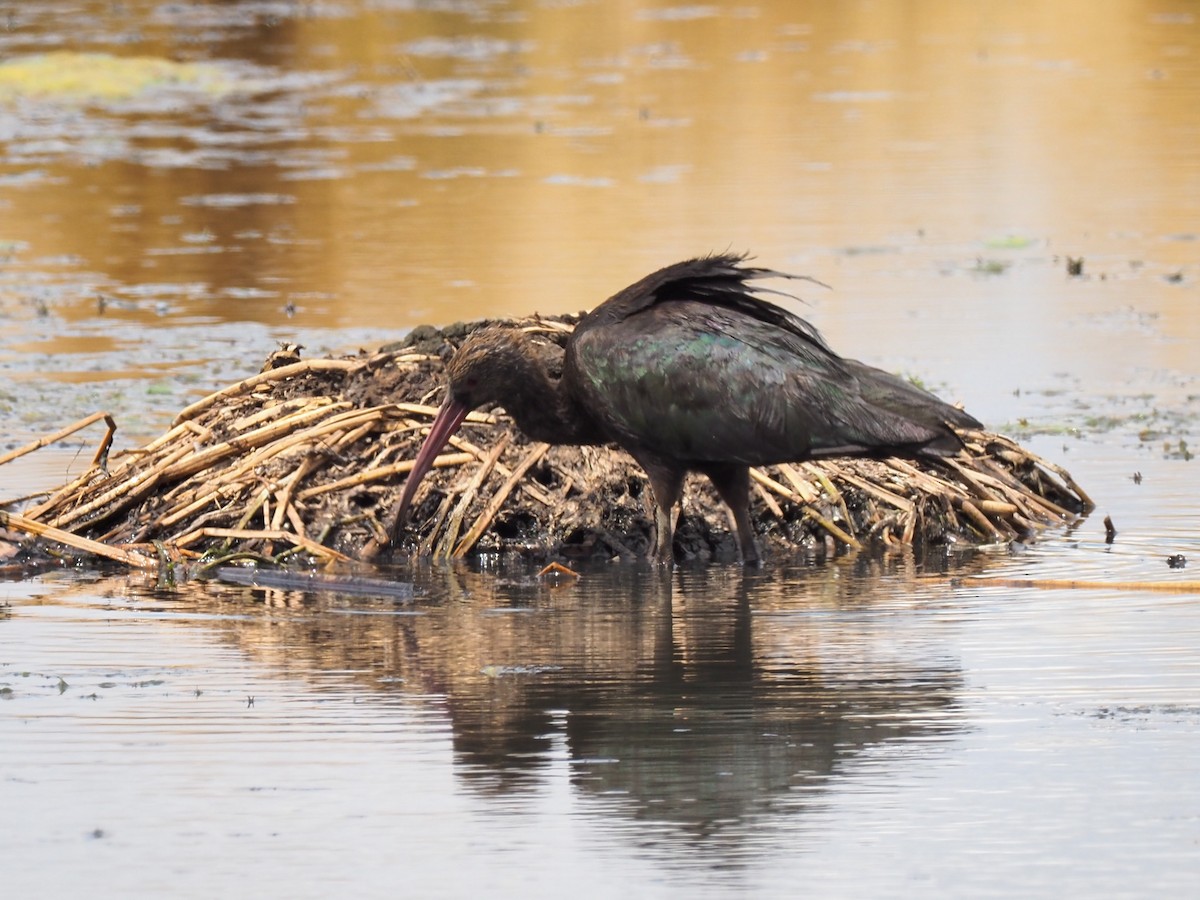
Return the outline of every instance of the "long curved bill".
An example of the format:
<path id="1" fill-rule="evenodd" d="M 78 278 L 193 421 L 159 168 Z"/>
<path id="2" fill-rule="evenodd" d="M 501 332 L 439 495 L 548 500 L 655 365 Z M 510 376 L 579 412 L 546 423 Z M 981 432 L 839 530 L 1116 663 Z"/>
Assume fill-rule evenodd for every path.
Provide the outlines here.
<path id="1" fill-rule="evenodd" d="M 431 468 L 434 461 L 451 436 L 455 433 L 470 410 L 464 405 L 448 396 L 436 416 L 428 434 L 419 451 L 412 469 L 409 473 L 398 505 L 395 524 L 397 530 L 405 523 L 411 501 L 420 483 Z"/>

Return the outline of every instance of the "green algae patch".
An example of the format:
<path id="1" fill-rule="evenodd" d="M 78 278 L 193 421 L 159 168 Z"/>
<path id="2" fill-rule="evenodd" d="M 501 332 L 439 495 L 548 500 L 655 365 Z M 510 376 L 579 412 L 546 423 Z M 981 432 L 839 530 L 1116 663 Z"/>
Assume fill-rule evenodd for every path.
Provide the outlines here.
<path id="1" fill-rule="evenodd" d="M 1023 250 L 1035 246 L 1040 242 L 1036 239 L 1025 235 L 1015 234 L 1006 234 L 987 238 L 984 242 L 984 246 L 990 250 Z"/>
<path id="2" fill-rule="evenodd" d="M 166 90 L 180 90 L 212 98 L 218 98 L 247 88 L 246 82 L 214 63 L 200 62 L 186 63 L 148 56 L 121 57 L 103 53 L 81 53 L 69 51 L 56 52 L 18 57 L 0 63 L 0 102 L 23 98 L 58 100 L 73 102 L 119 102 Z"/>

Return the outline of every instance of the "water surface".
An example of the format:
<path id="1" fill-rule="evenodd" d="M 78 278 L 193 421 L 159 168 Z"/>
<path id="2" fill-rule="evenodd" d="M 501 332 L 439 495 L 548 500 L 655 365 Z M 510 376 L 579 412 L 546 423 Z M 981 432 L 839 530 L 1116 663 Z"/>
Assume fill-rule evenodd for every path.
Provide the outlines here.
<path id="1" fill-rule="evenodd" d="M 783 896 L 803 881 L 817 896 L 909 896 L 916 889 L 967 895 L 1144 896 L 1145 885 L 1184 894 L 1200 875 L 1196 851 L 1199 608 L 1193 596 L 978 588 L 969 582 L 981 561 L 963 560 L 955 582 L 901 557 L 749 570 L 716 567 L 667 573 L 625 565 L 586 572 L 580 582 L 553 588 L 520 572 L 420 567 L 411 573 L 422 595 L 411 604 L 216 586 L 161 595 L 129 578 L 45 577 L 8 588 L 1 669 L 5 807 L 21 822 L 8 839 L 10 889 L 46 896 L 212 895 L 222 890 L 314 897 L 345 889 L 360 894 L 554 896 L 571 882 L 586 896 L 756 893 Z"/>

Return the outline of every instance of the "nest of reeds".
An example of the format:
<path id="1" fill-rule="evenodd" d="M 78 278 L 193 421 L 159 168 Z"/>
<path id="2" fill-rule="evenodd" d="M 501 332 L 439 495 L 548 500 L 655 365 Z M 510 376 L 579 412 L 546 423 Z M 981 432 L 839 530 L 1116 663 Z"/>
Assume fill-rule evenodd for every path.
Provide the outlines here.
<path id="1" fill-rule="evenodd" d="M 273 353 L 261 372 L 187 406 L 164 434 L 144 446 L 106 456 L 114 424 L 103 412 L 8 456 L 20 455 L 103 417 L 111 427 L 90 470 L 47 496 L 26 499 L 23 511 L 0 513 L 0 524 L 76 550 L 148 568 L 189 558 L 222 559 L 249 556 L 276 561 L 298 555 L 319 560 L 378 560 L 391 554 L 460 557 L 473 553 L 524 554 L 539 558 L 607 557 L 645 554 L 651 538 L 652 516 L 648 480 L 624 452 L 610 447 L 556 447 L 528 441 L 500 411 L 472 414 L 423 484 L 398 547 L 387 543 L 395 502 L 442 395 L 444 361 L 475 324 L 436 330 L 423 326 L 401 344 L 347 358 L 302 360 L 294 345 Z M 1065 470 L 1033 455 L 1007 437 L 981 431 L 960 433 L 968 449 L 955 459 L 933 460 L 851 458 L 765 467 L 753 472 L 753 519 L 766 553 L 828 553 L 865 544 L 995 543 L 1026 537 L 1091 509 L 1091 501 Z M 690 480 L 676 540 L 676 556 L 702 558 L 737 557 L 727 513 L 705 480 Z M 573 327 L 573 318 L 534 318 L 515 323 L 537 336 L 552 367 Z"/>

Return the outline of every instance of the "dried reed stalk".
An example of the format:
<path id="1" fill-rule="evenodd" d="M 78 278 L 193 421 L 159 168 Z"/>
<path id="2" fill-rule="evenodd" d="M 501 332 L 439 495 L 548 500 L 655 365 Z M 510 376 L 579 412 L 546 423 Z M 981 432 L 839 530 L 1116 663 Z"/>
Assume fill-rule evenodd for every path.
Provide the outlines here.
<path id="1" fill-rule="evenodd" d="M 109 413 L 100 411 L 92 414 L 51 434 L 39 438 L 28 444 L 0 456 L 1 465 L 57 442 L 101 420 L 105 421 L 107 428 L 92 463 L 93 467 L 99 465 L 106 457 L 117 427 L 115 422 Z"/>
<path id="2" fill-rule="evenodd" d="M 449 558 L 457 540 L 463 518 L 480 487 L 491 473 L 500 455 L 509 444 L 510 434 L 501 434 L 492 450 L 477 469 L 468 482 L 459 500 L 450 516 L 445 533 L 435 552 L 436 557 Z"/>
<path id="3" fill-rule="evenodd" d="M 533 449 L 512 472 L 497 492 L 492 497 L 474 524 L 454 549 L 452 557 L 461 558 L 467 554 L 490 524 L 516 486 L 532 466 L 539 461 L 549 449 L 550 445 L 545 443 L 538 443 Z"/>
<path id="4" fill-rule="evenodd" d="M 300 362 L 263 372 L 245 379 L 216 392 L 188 406 L 177 415 L 173 425 L 195 417 L 223 401 L 237 397 L 262 385 L 282 382 L 294 376 L 314 372 L 332 371 L 348 374 L 361 370 L 363 364 L 360 360 L 315 359 Z"/>
<path id="5" fill-rule="evenodd" d="M 28 534 L 45 538 L 89 554 L 124 564 L 134 568 L 152 569 L 157 567 L 157 560 L 120 548 L 94 541 L 30 519 L 16 513 L 0 511 L 0 527 L 10 527 Z"/>

